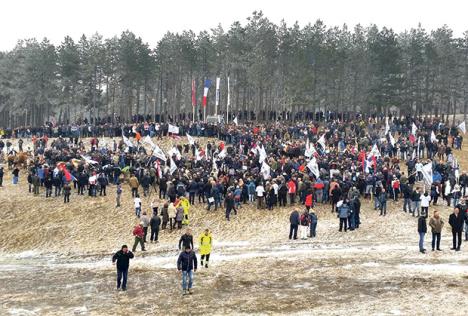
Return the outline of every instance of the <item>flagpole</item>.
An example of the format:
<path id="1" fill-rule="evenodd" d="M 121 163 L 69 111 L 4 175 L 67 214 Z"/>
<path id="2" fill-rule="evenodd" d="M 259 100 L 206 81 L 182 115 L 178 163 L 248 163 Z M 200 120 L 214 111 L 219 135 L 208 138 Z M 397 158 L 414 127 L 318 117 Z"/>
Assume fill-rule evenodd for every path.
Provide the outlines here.
<path id="1" fill-rule="evenodd" d="M 227 98 L 226 115 L 226 122 L 228 125 L 229 121 L 229 114 L 230 98 L 230 80 L 228 76 L 227 81 Z"/>

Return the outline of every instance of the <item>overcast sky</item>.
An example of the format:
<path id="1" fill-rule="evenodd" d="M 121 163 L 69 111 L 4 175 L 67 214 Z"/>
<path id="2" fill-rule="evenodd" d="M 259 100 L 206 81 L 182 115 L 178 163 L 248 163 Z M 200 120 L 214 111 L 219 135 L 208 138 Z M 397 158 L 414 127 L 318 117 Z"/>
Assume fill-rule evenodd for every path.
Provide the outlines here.
<path id="1" fill-rule="evenodd" d="M 153 47 L 166 31 L 178 32 L 188 28 L 197 31 L 213 28 L 220 22 L 226 30 L 234 20 L 245 24 L 246 18 L 255 10 L 262 10 L 269 19 L 276 23 L 284 19 L 289 25 L 297 21 L 303 25 L 321 18 L 327 25 L 340 26 L 345 23 L 352 26 L 358 23 L 364 26 L 374 23 L 380 26 L 393 27 L 397 32 L 417 26 L 420 21 L 425 29 L 431 30 L 446 24 L 453 28 L 455 36 L 461 36 L 464 31 L 468 30 L 468 0 L 330 0 L 234 0 L 228 1 L 152 0 L 8 0 L 0 2 L 0 50 L 11 50 L 19 39 L 35 37 L 39 39 L 46 37 L 55 44 L 59 44 L 66 34 L 78 39 L 81 34 L 91 35 L 97 31 L 105 37 L 117 35 L 127 29 L 132 31 Z"/>

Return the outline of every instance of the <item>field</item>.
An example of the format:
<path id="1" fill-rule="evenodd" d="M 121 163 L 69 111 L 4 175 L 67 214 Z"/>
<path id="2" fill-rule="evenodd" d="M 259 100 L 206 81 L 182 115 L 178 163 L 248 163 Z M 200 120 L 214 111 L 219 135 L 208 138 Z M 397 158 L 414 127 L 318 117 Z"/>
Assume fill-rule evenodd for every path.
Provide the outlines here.
<path id="1" fill-rule="evenodd" d="M 196 237 L 208 226 L 212 231 L 215 240 L 210 267 L 201 269 L 195 274 L 195 293 L 191 296 L 181 297 L 180 276 L 176 270 L 177 244 L 181 231 L 161 231 L 159 244 L 149 244 L 147 253 L 137 252 L 130 269 L 128 291 L 124 293 L 115 291 L 115 269 L 110 260 L 112 254 L 123 244 L 132 244 L 131 231 L 136 222 L 129 188 L 124 186 L 123 207 L 114 208 L 115 189 L 108 187 L 109 196 L 93 198 L 72 194 L 70 204 L 64 204 L 60 198 L 46 199 L 44 191 L 36 197 L 28 193 L 25 172 L 21 174 L 20 185 L 11 185 L 10 172 L 6 171 L 4 187 L 0 189 L 0 285 L 0 315 L 240 315 L 244 314 L 267 315 L 465 315 L 468 307 L 468 250 L 464 244 L 459 253 L 451 252 L 451 234 L 447 222 L 451 209 L 445 206 L 431 207 L 430 211 L 439 209 L 446 223 L 442 237 L 442 252 L 430 252 L 430 234 L 426 235 L 427 254 L 418 253 L 417 220 L 402 211 L 401 202 L 390 202 L 387 217 L 380 217 L 368 201 L 364 201 L 361 214 L 362 226 L 357 231 L 338 233 L 338 219 L 332 214 L 330 205 L 321 205 L 316 209 L 319 217 L 317 238 L 304 241 L 288 241 L 289 215 L 293 207 L 259 210 L 252 206 L 244 206 L 230 222 L 224 221 L 224 210 L 207 212 L 199 203 L 192 207 L 191 226 Z M 467 147 L 457 155 L 464 169 L 468 170 Z M 150 202 L 155 196 L 143 199 L 143 208 L 148 211 Z"/>

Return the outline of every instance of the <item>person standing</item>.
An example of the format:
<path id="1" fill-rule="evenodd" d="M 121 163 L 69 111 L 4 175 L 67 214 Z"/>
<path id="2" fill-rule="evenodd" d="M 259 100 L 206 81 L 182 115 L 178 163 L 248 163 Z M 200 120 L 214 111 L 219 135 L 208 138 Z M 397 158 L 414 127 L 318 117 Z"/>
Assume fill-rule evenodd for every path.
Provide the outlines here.
<path id="1" fill-rule="evenodd" d="M 310 222 L 309 220 L 309 216 L 306 210 L 301 214 L 300 221 L 300 225 L 299 229 L 300 233 L 300 237 L 302 240 L 306 240 L 307 238 L 307 231 L 309 227 Z"/>
<path id="2" fill-rule="evenodd" d="M 387 194 L 386 190 L 382 188 L 381 193 L 380 191 L 379 202 L 380 212 L 380 216 L 386 216 L 387 208 Z"/>
<path id="3" fill-rule="evenodd" d="M 177 261 L 177 265 L 178 271 L 181 271 L 182 275 L 182 285 L 183 295 L 193 294 L 192 288 L 193 286 L 193 274 L 197 269 L 197 259 L 195 254 L 190 247 L 185 247 L 184 251 L 180 253 Z"/>
<path id="4" fill-rule="evenodd" d="M 349 206 L 346 200 L 342 200 L 344 201 L 339 201 L 337 204 L 337 209 L 339 221 L 339 231 L 340 233 L 344 229 L 345 232 L 347 232 L 347 221 L 350 214 L 350 211 Z"/>
<path id="5" fill-rule="evenodd" d="M 205 229 L 205 230 L 199 237 L 199 249 L 201 257 L 200 258 L 202 268 L 205 261 L 205 268 L 209 268 L 208 267 L 210 256 L 212 245 L 212 235 L 209 229 Z"/>
<path id="6" fill-rule="evenodd" d="M 65 183 L 63 187 L 64 201 L 64 203 L 68 203 L 70 202 L 71 188 L 69 183 Z"/>
<path id="7" fill-rule="evenodd" d="M 256 191 L 257 205 L 257 209 L 263 209 L 264 201 L 264 195 L 265 191 L 264 187 L 262 183 L 259 183 L 255 190 Z"/>
<path id="8" fill-rule="evenodd" d="M 318 221 L 318 218 L 316 214 L 312 208 L 309 213 L 310 227 L 310 238 L 315 238 L 316 236 L 316 229 Z"/>
<path id="9" fill-rule="evenodd" d="M 453 212 L 449 217 L 449 223 L 452 229 L 453 245 L 452 249 L 450 250 L 460 251 L 460 249 L 462 241 L 462 234 L 464 219 L 464 217 L 460 212 L 458 207 L 455 207 Z"/>
<path id="10" fill-rule="evenodd" d="M 140 198 L 138 193 L 137 193 L 134 199 L 135 214 L 139 219 L 140 217 L 142 202 Z"/>
<path id="11" fill-rule="evenodd" d="M 143 240 L 144 234 L 143 227 L 143 223 L 139 223 L 141 224 L 136 225 L 133 230 L 133 234 L 135 238 L 134 244 L 132 250 L 134 253 L 136 250 L 136 248 L 139 243 L 141 246 L 141 250 L 146 252 L 145 247 Z"/>
<path id="12" fill-rule="evenodd" d="M 19 178 L 19 173 L 20 171 L 18 167 L 16 165 L 14 169 L 12 172 L 13 178 L 12 177 L 12 182 L 15 186 L 18 182 Z"/>
<path id="13" fill-rule="evenodd" d="M 132 197 L 136 197 L 138 196 L 138 192 L 139 182 L 135 175 L 133 174 L 132 174 L 129 180 L 129 185 L 131 189 L 132 195 Z"/>
<path id="14" fill-rule="evenodd" d="M 117 290 L 122 289 L 122 291 L 126 291 L 127 287 L 127 279 L 128 275 L 129 263 L 130 259 L 134 258 L 133 252 L 129 251 L 127 245 L 123 245 L 120 250 L 113 255 L 112 260 L 113 264 L 116 263 L 117 273 Z"/>
<path id="15" fill-rule="evenodd" d="M 429 226 L 431 227 L 432 235 L 432 250 L 433 252 L 436 248 L 438 251 L 441 251 L 440 247 L 441 233 L 444 223 L 442 219 L 441 219 L 438 211 L 435 211 L 429 222 Z"/>
<path id="16" fill-rule="evenodd" d="M 292 237 L 295 241 L 297 238 L 297 232 L 300 221 L 300 216 L 298 211 L 296 210 L 294 210 L 290 215 L 290 229 L 289 238 L 291 241 Z"/>
<path id="17" fill-rule="evenodd" d="M 161 219 L 158 215 L 157 210 L 153 212 L 153 215 L 150 221 L 151 231 L 150 242 L 153 242 L 158 243 L 159 228 L 160 228 L 161 223 Z"/>
<path id="18" fill-rule="evenodd" d="M 4 186 L 3 185 L 3 182 L 4 170 L 3 166 L 0 166 L 0 187 Z"/>
<path id="19" fill-rule="evenodd" d="M 428 215 L 429 206 L 431 199 L 431 198 L 428 192 L 425 192 L 421 197 L 421 214 L 425 216 L 427 219 Z"/>
<path id="20" fill-rule="evenodd" d="M 161 210 L 162 220 L 162 229 L 165 230 L 169 221 L 169 217 L 168 208 L 169 207 L 168 203 L 165 203 L 162 208 Z"/>
<path id="21" fill-rule="evenodd" d="M 232 193 L 230 191 L 226 197 L 224 202 L 225 204 L 225 212 L 226 220 L 229 221 L 230 219 L 230 215 L 233 210 L 237 214 L 236 208 L 235 205 L 235 201 Z"/>
<path id="22" fill-rule="evenodd" d="M 427 231 L 426 217 L 422 214 L 421 215 L 418 219 L 418 223 L 419 243 L 419 250 L 421 253 L 425 253 L 426 251 L 426 249 L 424 249 L 424 238 Z"/>
<path id="23" fill-rule="evenodd" d="M 121 205 L 121 201 L 122 187 L 120 183 L 117 183 L 116 192 L 116 207 L 120 207 Z"/>

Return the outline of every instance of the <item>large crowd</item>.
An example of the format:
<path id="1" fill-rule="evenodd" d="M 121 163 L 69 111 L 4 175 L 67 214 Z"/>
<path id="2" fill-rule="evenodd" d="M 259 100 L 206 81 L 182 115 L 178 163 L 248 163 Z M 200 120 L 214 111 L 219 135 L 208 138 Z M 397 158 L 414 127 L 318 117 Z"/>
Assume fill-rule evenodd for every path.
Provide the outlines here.
<path id="1" fill-rule="evenodd" d="M 49 198 L 60 197 L 67 203 L 76 195 L 87 195 L 91 198 L 106 195 L 110 186 L 116 191 L 116 207 L 120 206 L 121 195 L 127 185 L 134 201 L 135 215 L 140 221 L 133 231 L 135 238 L 134 252 L 139 243 L 144 251 L 149 227 L 151 230 L 151 242 L 157 242 L 160 229 L 179 229 L 190 223 L 190 206 L 202 205 L 209 211 L 223 208 L 228 222 L 245 204 L 253 204 L 259 209 L 271 209 L 290 205 L 295 208 L 290 217 L 290 239 L 315 237 L 318 217 L 313 208 L 318 204 L 329 205 L 331 212 L 336 212 L 340 231 L 357 230 L 361 224 L 360 211 L 362 199 L 372 199 L 374 207 L 382 217 L 387 215 L 387 201 L 403 199 L 402 210 L 418 218 L 418 231 L 422 239 L 427 231 L 426 219 L 429 215 L 429 206 L 444 202 L 455 209 L 449 221 L 453 234 L 453 250 L 460 250 L 463 225 L 468 239 L 468 221 L 465 197 L 468 175 L 460 169 L 452 151 L 461 149 L 465 124 L 450 126 L 435 118 L 383 117 L 367 117 L 345 114 L 326 115 L 322 114 L 311 115 L 311 121 L 290 123 L 283 121 L 262 123 L 252 122 L 221 124 L 181 121 L 176 124 L 152 122 L 143 118 L 131 124 L 122 124 L 105 120 L 92 124 L 88 122 L 55 126 L 51 124 L 37 128 L 20 128 L 4 133 L 0 143 L 0 151 L 5 154 L 2 158 L 12 172 L 13 183 L 17 184 L 22 165 L 26 167 L 29 192 Z M 436 212 L 428 222 L 433 234 L 432 250 L 440 250 L 440 233 L 444 223 Z M 141 196 L 147 196 L 155 192 L 163 202 L 159 206 L 155 199 L 151 205 L 153 214 L 149 216 L 142 208 Z M 165 137 L 179 138 L 175 146 L 164 152 L 157 143 Z M 183 242 L 188 254 L 181 253 L 180 268 L 188 259 L 193 270 L 192 244 Z M 24 138 L 30 138 L 33 145 L 24 146 Z M 5 171 L 3 166 L 0 170 L 0 185 Z M 202 257 L 208 265 L 209 252 Z M 419 251 L 425 252 L 423 240 Z M 211 137 L 206 141 L 201 141 L 201 137 Z"/>

